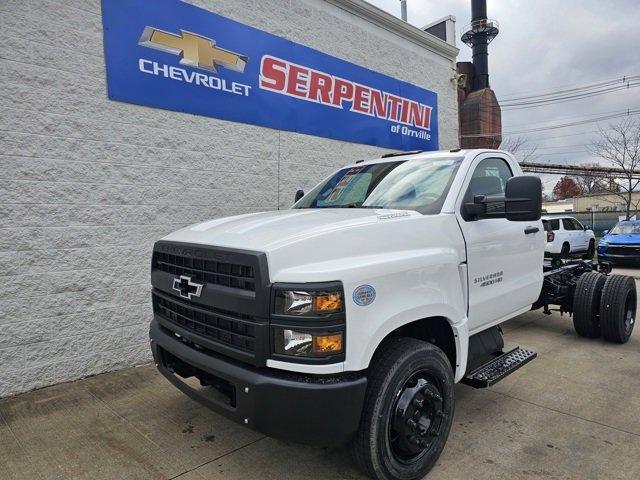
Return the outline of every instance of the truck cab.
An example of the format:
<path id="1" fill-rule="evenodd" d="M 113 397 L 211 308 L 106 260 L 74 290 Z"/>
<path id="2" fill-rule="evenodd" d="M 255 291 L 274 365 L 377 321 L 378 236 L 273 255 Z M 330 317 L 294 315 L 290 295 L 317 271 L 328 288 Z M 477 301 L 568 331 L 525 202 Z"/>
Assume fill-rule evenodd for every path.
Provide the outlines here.
<path id="1" fill-rule="evenodd" d="M 154 316 L 150 330 L 151 346 L 159 371 L 185 393 L 219 413 L 270 436 L 313 444 L 351 443 L 356 461 L 372 478 L 419 478 L 433 466 L 444 446 L 453 416 L 453 383 L 460 381 L 486 383 L 487 371 L 468 377 L 503 348 L 499 324 L 532 308 L 543 289 L 545 234 L 541 220 L 541 180 L 525 176 L 511 154 L 495 150 L 456 150 L 392 154 L 368 161 L 358 161 L 334 172 L 288 209 L 214 219 L 176 231 L 154 244 L 151 275 Z M 491 370 L 494 379 L 536 356 L 520 349 Z"/>

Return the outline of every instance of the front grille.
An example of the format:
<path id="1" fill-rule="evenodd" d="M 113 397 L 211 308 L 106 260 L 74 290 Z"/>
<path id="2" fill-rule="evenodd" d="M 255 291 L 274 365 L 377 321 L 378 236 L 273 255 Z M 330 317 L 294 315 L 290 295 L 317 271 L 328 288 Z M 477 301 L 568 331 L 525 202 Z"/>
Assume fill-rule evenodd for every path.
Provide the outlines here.
<path id="1" fill-rule="evenodd" d="M 248 315 L 240 314 L 216 308 L 188 304 L 153 293 L 153 303 L 154 313 L 180 327 L 211 341 L 224 344 L 244 351 L 253 353 L 255 349 L 255 319 Z"/>
<path id="2" fill-rule="evenodd" d="M 254 268 L 250 266 L 238 264 L 170 254 L 157 251 L 154 254 L 154 268 L 171 274 L 176 276 L 183 275 L 189 276 L 193 279 L 205 283 L 219 285 L 227 287 L 255 292 L 256 288 L 256 281 Z"/>
<path id="3" fill-rule="evenodd" d="M 608 246 L 606 253 L 610 254 L 636 256 L 640 255 L 640 246 Z"/>

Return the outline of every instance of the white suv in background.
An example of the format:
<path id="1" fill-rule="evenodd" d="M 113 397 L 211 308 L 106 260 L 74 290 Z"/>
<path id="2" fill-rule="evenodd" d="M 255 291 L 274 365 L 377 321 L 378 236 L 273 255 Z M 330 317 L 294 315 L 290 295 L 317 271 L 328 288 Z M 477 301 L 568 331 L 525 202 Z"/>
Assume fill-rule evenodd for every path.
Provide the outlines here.
<path id="1" fill-rule="evenodd" d="M 583 226 L 579 221 L 572 217 L 566 216 L 544 216 L 542 219 L 546 234 L 546 239 L 545 256 L 567 258 L 576 253 L 586 254 L 587 258 L 593 258 L 596 246 L 594 233 L 589 226 Z"/>

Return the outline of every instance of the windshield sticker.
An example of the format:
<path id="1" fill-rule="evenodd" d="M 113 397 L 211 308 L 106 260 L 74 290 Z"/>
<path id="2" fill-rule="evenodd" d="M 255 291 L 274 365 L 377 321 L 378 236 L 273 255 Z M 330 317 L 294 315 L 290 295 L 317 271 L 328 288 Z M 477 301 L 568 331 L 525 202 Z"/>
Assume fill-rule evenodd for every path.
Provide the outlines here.
<path id="1" fill-rule="evenodd" d="M 376 297 L 376 292 L 374 288 L 370 285 L 361 285 L 354 290 L 352 296 L 355 303 L 360 306 L 366 306 L 372 304 Z"/>

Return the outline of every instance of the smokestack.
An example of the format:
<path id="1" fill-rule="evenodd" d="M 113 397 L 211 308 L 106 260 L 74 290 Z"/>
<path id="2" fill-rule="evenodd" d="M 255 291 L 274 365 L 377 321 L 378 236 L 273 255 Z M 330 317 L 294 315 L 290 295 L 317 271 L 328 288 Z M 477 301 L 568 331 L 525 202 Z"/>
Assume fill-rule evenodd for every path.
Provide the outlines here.
<path id="1" fill-rule="evenodd" d="M 462 37 L 462 41 L 473 49 L 473 62 L 463 62 L 457 64 L 457 72 L 469 79 L 469 83 L 465 82 L 458 88 L 460 144 L 462 148 L 497 148 L 502 140 L 501 111 L 500 106 L 494 93 L 489 84 L 488 59 L 488 45 L 499 34 L 499 27 L 496 21 L 488 19 L 487 14 L 486 0 L 471 0 L 472 14 L 472 20 Z"/>
<path id="2" fill-rule="evenodd" d="M 407 0 L 400 0 L 401 6 L 401 18 L 403 21 L 407 22 Z"/>
<path id="3" fill-rule="evenodd" d="M 472 21 L 468 28 L 468 30 L 462 37 L 462 41 L 472 48 L 472 54 L 474 69 L 474 79 L 472 91 L 489 88 L 488 55 L 488 44 L 499 34 L 499 24 L 494 20 L 488 20 L 487 13 L 486 0 L 471 0 L 472 5 Z"/>

